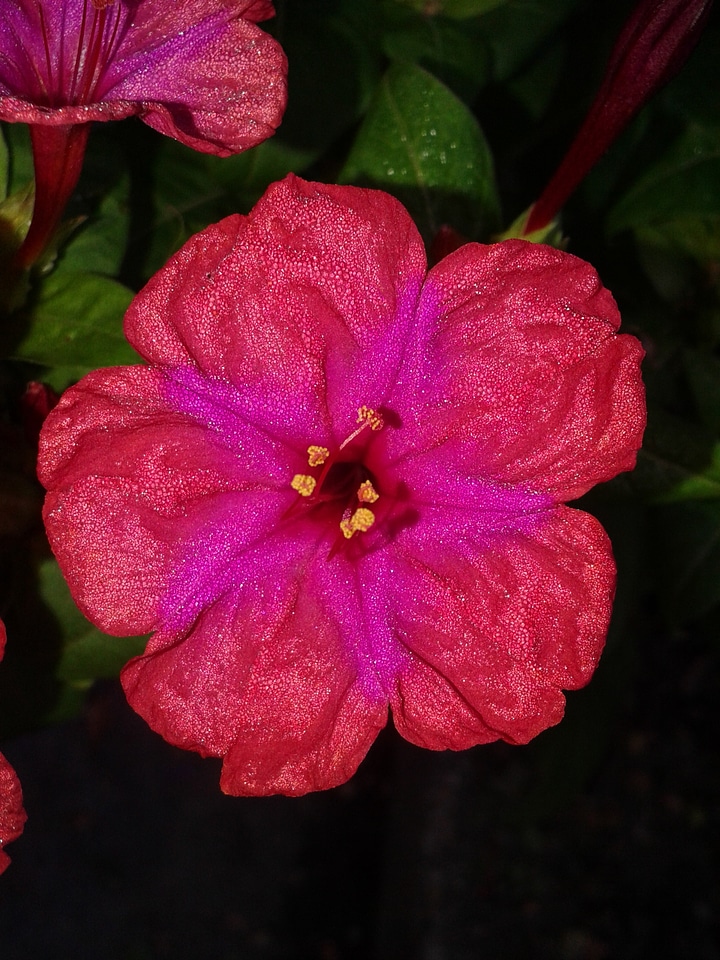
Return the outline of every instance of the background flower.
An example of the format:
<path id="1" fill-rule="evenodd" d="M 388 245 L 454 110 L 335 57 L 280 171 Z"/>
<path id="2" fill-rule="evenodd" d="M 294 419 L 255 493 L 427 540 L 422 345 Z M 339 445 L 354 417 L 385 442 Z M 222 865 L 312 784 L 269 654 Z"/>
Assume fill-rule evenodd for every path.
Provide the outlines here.
<path id="1" fill-rule="evenodd" d="M 0 5 L 0 119 L 31 124 L 36 183 L 36 204 L 30 232 L 18 257 L 22 266 L 31 266 L 45 246 L 79 177 L 91 121 L 117 120 L 136 114 L 153 128 L 197 150 L 225 157 L 256 145 L 273 134 L 282 117 L 286 100 L 286 59 L 278 43 L 255 24 L 273 15 L 272 3 L 261 0 L 68 0 L 62 3 L 33 0 L 1 0 Z"/>
<path id="2" fill-rule="evenodd" d="M 22 794 L 20 784 L 13 769 L 2 754 L 0 754 L 0 874 L 4 871 L 10 863 L 10 859 L 5 851 L 6 845 L 19 837 L 22 832 L 26 817 L 22 804 Z M 4 624 L 0 620 L 0 660 L 2 660 L 6 641 L 6 633 Z"/>
<path id="3" fill-rule="evenodd" d="M 459 749 L 498 738 L 523 743 L 563 716 L 563 690 L 587 683 L 603 646 L 614 589 L 614 567 L 606 535 L 593 517 L 561 505 L 633 465 L 645 421 L 639 343 L 617 333 L 617 306 L 590 266 L 566 254 L 519 240 L 493 246 L 465 245 L 427 274 L 422 241 L 404 209 L 386 193 L 305 183 L 291 176 L 269 190 L 248 218 L 231 217 L 192 239 L 136 298 L 126 317 L 126 335 L 150 366 L 98 371 L 67 392 L 43 429 L 40 462 L 49 537 L 78 604 L 102 629 L 119 634 L 155 631 L 145 654 L 125 667 L 123 681 L 131 704 L 172 743 L 224 758 L 222 788 L 231 793 L 301 793 L 341 783 L 351 775 L 391 710 L 402 735 L 424 747 Z"/>

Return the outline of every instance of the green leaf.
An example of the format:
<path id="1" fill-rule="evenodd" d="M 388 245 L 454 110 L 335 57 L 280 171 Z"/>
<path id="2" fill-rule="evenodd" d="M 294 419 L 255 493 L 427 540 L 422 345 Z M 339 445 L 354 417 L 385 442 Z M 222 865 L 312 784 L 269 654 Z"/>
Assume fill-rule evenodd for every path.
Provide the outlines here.
<path id="1" fill-rule="evenodd" d="M 128 231 L 128 178 L 123 178 L 102 200 L 96 212 L 71 235 L 69 241 L 61 251 L 62 269 L 75 272 L 104 274 L 110 276 L 116 276 L 120 270 L 126 247 Z"/>
<path id="2" fill-rule="evenodd" d="M 359 120 L 366 108 L 380 73 L 378 51 L 373 47 L 371 30 L 378 16 L 375 3 L 370 0 L 345 4 L 323 0 L 278 0 L 275 5 L 277 10 L 277 37 L 287 54 L 290 67 L 287 109 L 281 127 L 282 138 L 297 148 L 314 151 L 319 154 Z"/>
<path id="3" fill-rule="evenodd" d="M 430 239 L 444 222 L 468 236 L 486 235 L 496 228 L 499 218 L 499 207 L 490 152 L 481 130 L 471 113 L 444 84 L 417 66 L 397 64 L 391 67 L 382 80 L 341 174 L 340 181 L 383 188 L 395 194 L 408 208 L 426 239 Z"/>
<path id="4" fill-rule="evenodd" d="M 635 469 L 631 474 L 620 477 L 616 483 L 629 486 L 655 503 L 691 500 L 720 499 L 720 446 L 712 432 L 698 424 L 672 415 L 654 406 L 649 413 L 648 425 Z"/>
<path id="5" fill-rule="evenodd" d="M 492 59 L 494 79 L 501 82 L 513 76 L 572 13 L 578 7 L 578 0 L 515 0 L 495 8 L 480 20 Z"/>
<path id="6" fill-rule="evenodd" d="M 50 557 L 41 564 L 38 572 L 40 596 L 52 612 L 60 627 L 63 646 L 56 674 L 59 680 L 83 688 L 91 681 L 98 678 L 116 677 L 127 660 L 143 652 L 146 642 L 146 637 L 120 638 L 107 635 L 88 622 L 75 605 L 56 561 Z"/>
<path id="7" fill-rule="evenodd" d="M 29 312 L 29 331 L 13 353 L 16 358 L 54 368 L 66 367 L 82 372 L 104 366 L 138 363 L 138 357 L 124 338 L 122 331 L 123 316 L 133 296 L 132 291 L 113 280 L 92 274 L 58 270 L 42 282 L 37 301 Z"/>
<path id="8" fill-rule="evenodd" d="M 608 231 L 612 234 L 629 229 L 635 230 L 643 241 L 675 250 L 681 250 L 699 259 L 714 259 L 720 249 L 720 127 L 692 123 L 662 157 L 646 171 L 610 212 L 607 222 Z"/>
<path id="9" fill-rule="evenodd" d="M 7 148 L 9 152 L 9 177 L 7 192 L 12 193 L 25 189 L 34 179 L 34 171 L 28 125 L 20 123 L 9 123 L 3 126 Z"/>

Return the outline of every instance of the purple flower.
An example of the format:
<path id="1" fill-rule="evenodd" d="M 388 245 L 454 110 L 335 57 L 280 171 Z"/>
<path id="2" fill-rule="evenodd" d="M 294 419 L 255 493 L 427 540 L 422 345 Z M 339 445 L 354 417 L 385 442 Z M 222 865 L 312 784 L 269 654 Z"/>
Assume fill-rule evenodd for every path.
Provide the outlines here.
<path id="1" fill-rule="evenodd" d="M 157 130 L 198 150 L 225 157 L 253 146 L 272 135 L 282 117 L 286 100 L 286 59 L 278 43 L 255 25 L 274 14 L 270 0 L 169 0 L 0 0 L 0 119 L 30 123 L 36 174 L 36 206 L 30 231 L 19 254 L 20 266 L 30 266 L 43 250 L 79 177 L 90 121 L 121 119 L 135 114 Z"/>

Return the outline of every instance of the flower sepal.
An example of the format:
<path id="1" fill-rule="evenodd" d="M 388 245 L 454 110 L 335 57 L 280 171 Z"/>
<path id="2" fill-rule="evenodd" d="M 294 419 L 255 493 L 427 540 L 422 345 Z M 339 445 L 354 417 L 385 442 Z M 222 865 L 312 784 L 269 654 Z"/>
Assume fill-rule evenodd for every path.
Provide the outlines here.
<path id="1" fill-rule="evenodd" d="M 567 249 L 568 238 L 564 235 L 558 219 L 554 219 L 544 226 L 528 232 L 527 226 L 534 207 L 534 203 L 518 216 L 505 231 L 493 237 L 494 243 L 512 239 L 522 239 L 530 242 L 545 244 L 561 250 Z"/>

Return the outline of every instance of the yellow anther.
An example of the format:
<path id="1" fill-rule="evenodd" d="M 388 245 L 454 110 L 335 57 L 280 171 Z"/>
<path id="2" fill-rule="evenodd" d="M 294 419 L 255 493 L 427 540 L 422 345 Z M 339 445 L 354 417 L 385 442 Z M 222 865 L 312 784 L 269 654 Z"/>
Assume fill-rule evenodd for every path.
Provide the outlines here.
<path id="1" fill-rule="evenodd" d="M 316 485 L 316 480 L 312 477 L 308 475 L 296 474 L 291 481 L 291 487 L 298 492 L 301 496 L 308 497 L 313 493 Z"/>
<path id="2" fill-rule="evenodd" d="M 365 480 L 359 487 L 357 491 L 357 498 L 362 503 L 373 503 L 378 500 L 379 496 L 372 483 L 370 480 Z"/>
<path id="3" fill-rule="evenodd" d="M 376 411 L 364 405 L 358 409 L 357 423 L 366 423 L 375 431 L 382 429 L 384 422 L 382 416 Z"/>
<path id="4" fill-rule="evenodd" d="M 309 446 L 307 451 L 308 455 L 308 462 L 309 466 L 313 467 L 321 465 L 327 460 L 330 452 L 327 448 L 320 446 L 312 445 Z"/>
<path id="5" fill-rule="evenodd" d="M 359 507 L 351 516 L 340 521 L 340 527 L 344 536 L 348 539 L 352 537 L 356 532 L 366 532 L 375 523 L 375 517 L 370 509 L 363 507 Z"/>

